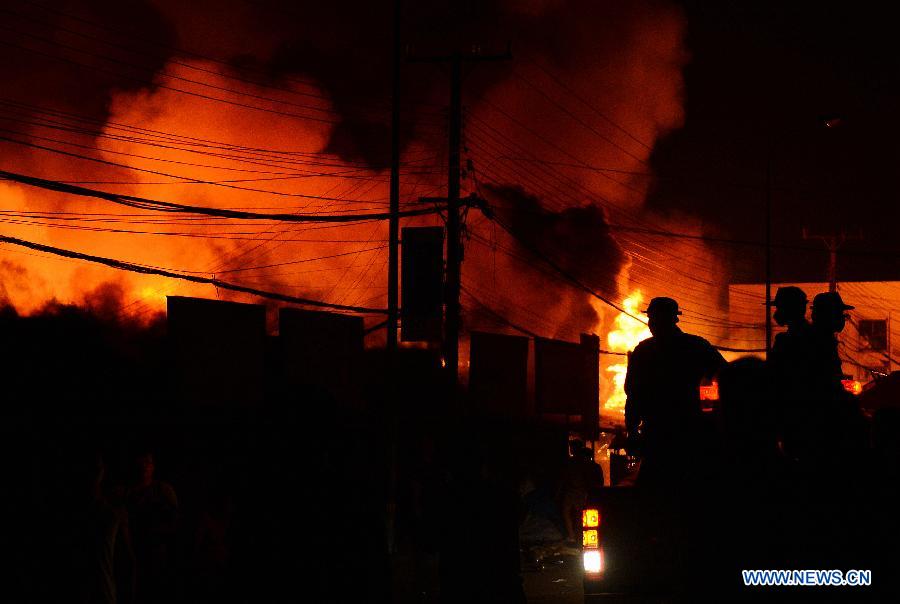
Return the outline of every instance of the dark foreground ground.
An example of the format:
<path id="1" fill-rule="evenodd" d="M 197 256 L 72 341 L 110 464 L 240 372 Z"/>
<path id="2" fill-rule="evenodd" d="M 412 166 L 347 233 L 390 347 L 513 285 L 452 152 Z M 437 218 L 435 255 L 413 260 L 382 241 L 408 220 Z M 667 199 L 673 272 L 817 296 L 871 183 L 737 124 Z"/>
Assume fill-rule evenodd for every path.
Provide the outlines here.
<path id="1" fill-rule="evenodd" d="M 523 571 L 523 578 L 527 601 L 534 604 L 577 604 L 583 601 L 582 579 L 579 565 L 580 558 L 572 556 L 562 556 L 545 561 L 542 567 L 538 566 Z"/>
<path id="2" fill-rule="evenodd" d="M 580 604 L 583 600 L 582 578 L 580 568 L 580 558 L 570 555 L 549 557 L 541 562 L 529 561 L 527 555 L 523 557 L 522 579 L 526 599 L 529 604 Z M 437 590 L 437 570 L 434 560 L 421 566 L 419 570 L 420 583 L 416 586 L 415 573 L 409 558 L 395 557 L 393 567 L 394 576 L 393 585 L 398 601 L 423 603 L 440 602 Z"/>

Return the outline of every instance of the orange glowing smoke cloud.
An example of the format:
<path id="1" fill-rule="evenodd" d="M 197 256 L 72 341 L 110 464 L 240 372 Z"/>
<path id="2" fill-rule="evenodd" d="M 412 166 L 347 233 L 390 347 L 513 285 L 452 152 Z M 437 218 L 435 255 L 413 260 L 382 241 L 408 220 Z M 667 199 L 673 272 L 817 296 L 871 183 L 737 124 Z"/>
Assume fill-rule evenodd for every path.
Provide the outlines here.
<path id="1" fill-rule="evenodd" d="M 472 160 L 464 182 L 465 192 L 478 192 L 484 183 L 519 186 L 553 213 L 588 206 L 604 209 L 611 223 L 640 212 L 650 184 L 647 164 L 655 141 L 683 123 L 684 18 L 679 8 L 659 3 L 605 3 L 577 0 L 499 2 L 509 32 L 489 31 L 492 38 L 513 39 L 515 59 L 508 65 L 481 67 L 466 80 L 465 160 Z M 95 139 L 36 128 L 29 132 L 103 147 L 104 151 L 76 151 L 132 167 L 284 193 L 275 195 L 195 183 L 43 153 L 0 150 L 8 169 L 60 180 L 144 182 L 125 185 L 88 185 L 145 197 L 220 207 L 263 208 L 322 213 L 385 208 L 388 173 L 328 155 L 320 156 L 329 166 L 311 166 L 307 156 L 329 150 L 338 124 L 303 120 L 208 100 L 159 87 L 113 92 L 104 133 L 120 137 Z M 132 230 L 182 232 L 215 238 L 112 233 L 3 223 L 0 233 L 144 264 L 195 271 L 244 284 L 332 302 L 385 306 L 386 249 L 373 250 L 386 240 L 386 223 L 368 223 L 336 229 L 277 224 L 228 224 L 215 220 L 141 214 L 126 225 L 94 224 Z M 580 332 L 601 331 L 613 315 L 592 305 L 590 297 L 508 253 L 517 244 L 473 211 L 469 217 L 463 283 L 500 314 L 545 336 L 577 339 Z M 223 294 L 208 288 L 14 252 L 0 262 L 1 296 L 21 310 L 34 309 L 50 299 L 78 303 L 99 284 L 115 281 L 135 314 L 162 307 L 165 294 L 211 296 Z M 267 11 L 263 18 L 239 2 L 243 15 L 228 9 L 215 20 L 208 19 L 211 2 L 177 3 L 160 0 L 155 3 L 173 25 L 180 45 L 218 56 L 248 56 L 257 67 L 278 56 L 281 43 L 297 33 L 296 24 Z M 284 111 L 310 112 L 264 101 L 262 97 L 299 98 L 217 75 L 225 66 L 182 56 L 160 68 L 155 81 L 197 93 Z M 443 193 L 443 135 L 429 139 L 419 133 L 419 117 L 410 111 L 404 118 L 415 123 L 402 159 L 426 174 L 410 169 L 403 177 L 403 199 Z M 0 183 L 3 209 L 132 214 L 138 211 Z M 234 145 L 226 154 L 253 156 L 265 166 L 224 158 L 222 148 L 206 149 L 220 157 L 187 152 L 184 141 L 142 145 L 150 135 L 121 132 L 119 123 Z M 327 86 L 304 86 L 303 91 L 326 100 L 302 99 L 322 109 L 311 113 L 341 122 L 341 106 Z M 322 31 L 306 32 L 324 53 L 350 45 L 360 25 L 340 22 L 355 29 L 342 39 L 323 39 Z M 583 252 L 562 228 L 547 242 L 576 260 Z M 586 253 L 580 261 L 615 278 L 623 269 L 619 260 L 604 265 Z M 281 73 L 316 73 L 316 77 L 338 79 L 341 71 L 311 64 Z M 446 81 L 437 76 L 420 88 L 434 88 L 432 103 L 446 103 Z M 198 86 L 172 77 L 200 80 L 244 95 Z M 297 194 L 358 199 L 358 203 L 301 197 Z M 633 262 L 629 270 L 637 283 L 645 268 Z M 282 151 L 261 157 L 249 147 Z M 279 87 L 296 87 L 274 75 Z M 468 327 L 478 327 L 478 317 L 469 316 Z M 551 23 L 560 33 L 546 36 Z M 427 75 L 410 69 L 410 78 Z M 571 88 L 562 90 L 553 76 Z M 358 71 L 367 63 L 354 60 Z M 649 294 L 655 289 L 639 284 Z"/>
<path id="2" fill-rule="evenodd" d="M 287 118 L 281 115 L 219 103 L 161 88 L 114 94 L 103 134 L 113 138 L 89 139 L 34 127 L 29 134 L 58 139 L 43 144 L 133 168 L 240 187 L 209 185 L 67 157 L 39 150 L 4 158 L 6 167 L 61 180 L 103 182 L 92 186 L 131 195 L 217 207 L 320 213 L 384 211 L 387 197 L 387 175 L 328 156 L 308 160 L 326 147 L 333 124 Z M 115 219 L 116 223 L 98 221 L 88 224 L 133 232 L 115 233 L 52 227 L 38 221 L 4 221 L 3 234 L 138 263 L 188 270 L 263 289 L 271 289 L 318 299 L 364 301 L 371 306 L 383 306 L 386 224 L 366 223 L 335 228 L 270 222 L 235 221 L 145 212 L 100 201 L 71 197 L 2 182 L 0 192 L 6 213 L 63 212 Z M 159 277 L 129 274 L 6 248 L 9 253 L 0 265 L 3 301 L 28 314 L 52 299 L 83 305 L 86 294 L 104 282 L 116 282 L 131 310 L 144 315 L 163 308 L 166 295 L 224 296 L 208 286 L 186 284 Z M 252 95 L 272 92 L 206 74 L 202 81 Z M 184 63 L 166 65 L 164 72 L 173 76 L 197 77 Z M 219 93 L 222 98 L 246 102 L 246 97 Z M 191 66 L 214 71 L 215 66 L 192 61 Z M 73 147 L 65 142 L 100 147 L 96 150 Z M 122 124 L 139 126 L 147 131 L 123 130 Z M 211 149 L 202 139 L 224 143 Z M 246 266 L 270 266 L 266 269 L 245 271 Z M 253 148 L 280 150 L 276 153 L 248 150 Z M 321 256 L 334 256 L 321 261 L 305 262 Z M 175 138 L 148 131 L 178 134 Z M 414 144 L 408 153 L 422 153 Z M 318 199 L 314 196 L 352 200 Z M 253 301 L 239 294 L 236 299 Z"/>
<path id="3" fill-rule="evenodd" d="M 598 34 L 596 22 L 567 23 L 566 50 L 539 57 L 522 52 L 512 61 L 515 74 L 489 89 L 483 102 L 475 104 L 467 121 L 466 144 L 475 160 L 475 178 L 521 186 L 525 192 L 539 199 L 543 208 L 554 213 L 591 205 L 602 210 L 608 223 L 631 223 L 641 212 L 650 184 L 648 161 L 656 140 L 682 125 L 684 117 L 682 68 L 687 59 L 684 47 L 685 21 L 678 8 L 635 3 L 623 12 L 620 5 L 610 5 L 602 26 L 612 28 L 608 36 Z M 585 293 L 546 273 L 554 271 L 521 250 L 517 250 L 527 261 L 503 253 L 517 247 L 515 241 L 489 224 L 471 225 L 474 240 L 464 273 L 471 285 L 493 309 L 545 336 L 576 340 L 582 332 L 605 332 L 604 323 L 614 316 Z M 624 268 L 619 260 L 582 253 L 580 243 L 560 232 L 541 248 L 580 258 L 580 271 L 573 261 L 565 266 L 610 298 L 620 300 L 622 290 L 590 282 L 589 276 L 602 269 L 613 283 Z M 561 6 L 584 6 L 576 2 L 530 2 L 522 12 L 546 11 L 550 14 Z M 499 198 L 498 207 L 512 202 Z M 485 321 L 493 329 L 503 326 Z"/>

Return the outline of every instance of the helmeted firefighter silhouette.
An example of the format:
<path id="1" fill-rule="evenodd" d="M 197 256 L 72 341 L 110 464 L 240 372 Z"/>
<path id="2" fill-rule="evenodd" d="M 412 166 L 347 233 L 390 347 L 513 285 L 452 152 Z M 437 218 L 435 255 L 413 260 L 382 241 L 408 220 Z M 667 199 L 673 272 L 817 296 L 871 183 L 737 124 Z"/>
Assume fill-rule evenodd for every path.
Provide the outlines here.
<path id="1" fill-rule="evenodd" d="M 640 343 L 630 355 L 624 388 L 627 396 L 625 411 L 626 426 L 629 436 L 629 448 L 639 448 L 642 458 L 639 481 L 646 484 L 660 480 L 675 479 L 683 475 L 687 465 L 684 456 L 676 455 L 676 451 L 684 451 L 700 432 L 702 417 L 700 386 L 711 380 L 725 364 L 724 358 L 708 341 L 701 337 L 684 333 L 677 325 L 681 312 L 676 301 L 667 297 L 652 298 L 645 311 L 652 336 Z"/>
<path id="2" fill-rule="evenodd" d="M 787 331 L 777 334 L 768 357 L 768 366 L 772 389 L 771 394 L 776 404 L 780 436 L 786 451 L 793 456 L 798 455 L 804 446 L 803 442 L 808 416 L 815 405 L 812 385 L 815 381 L 815 340 L 812 328 L 806 317 L 808 298 L 803 290 L 793 285 L 779 288 L 771 304 L 775 309 L 773 317 L 780 326 L 787 327 Z"/>

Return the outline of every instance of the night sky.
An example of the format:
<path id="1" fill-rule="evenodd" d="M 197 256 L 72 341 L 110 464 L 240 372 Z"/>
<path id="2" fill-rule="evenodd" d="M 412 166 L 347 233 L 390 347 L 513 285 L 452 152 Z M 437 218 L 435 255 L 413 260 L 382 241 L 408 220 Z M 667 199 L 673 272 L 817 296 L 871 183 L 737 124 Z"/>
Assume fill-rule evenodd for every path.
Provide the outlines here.
<path id="1" fill-rule="evenodd" d="M 772 263 L 776 280 L 812 281 L 825 279 L 826 252 L 804 252 L 801 247 L 825 248 L 820 240 L 803 241 L 802 227 L 819 234 L 846 232 L 863 240 L 847 242 L 839 259 L 839 280 L 899 279 L 896 182 L 898 151 L 900 83 L 895 20 L 883 9 L 870 10 L 859 5 L 768 2 L 686 2 L 688 62 L 684 72 L 686 84 L 686 120 L 684 126 L 660 142 L 651 161 L 660 178 L 647 206 L 663 211 L 681 210 L 698 214 L 707 220 L 707 234 L 736 239 L 762 241 L 764 230 L 764 188 L 768 138 L 771 142 L 773 241 L 790 247 L 775 249 Z M 759 253 L 750 246 L 731 246 L 745 257 L 735 260 L 735 278 L 760 281 L 763 276 Z M 837 128 L 824 128 L 822 119 L 837 116 L 842 120 Z"/>

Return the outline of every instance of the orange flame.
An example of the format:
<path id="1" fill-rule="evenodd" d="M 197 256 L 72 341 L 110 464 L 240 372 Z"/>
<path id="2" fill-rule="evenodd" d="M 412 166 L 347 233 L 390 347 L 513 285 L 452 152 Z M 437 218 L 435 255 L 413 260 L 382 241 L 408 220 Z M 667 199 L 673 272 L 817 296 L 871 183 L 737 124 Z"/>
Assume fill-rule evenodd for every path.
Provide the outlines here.
<path id="1" fill-rule="evenodd" d="M 640 290 L 636 290 L 625 299 L 622 304 L 627 313 L 620 313 L 615 317 L 613 327 L 607 335 L 607 342 L 610 352 L 629 353 L 643 340 L 652 336 L 647 326 L 629 315 L 638 315 L 643 299 L 643 295 Z M 621 418 L 624 417 L 625 399 L 624 385 L 627 368 L 627 360 L 623 362 L 612 364 L 606 368 L 612 387 L 612 391 L 602 405 L 602 409 L 606 414 Z"/>

